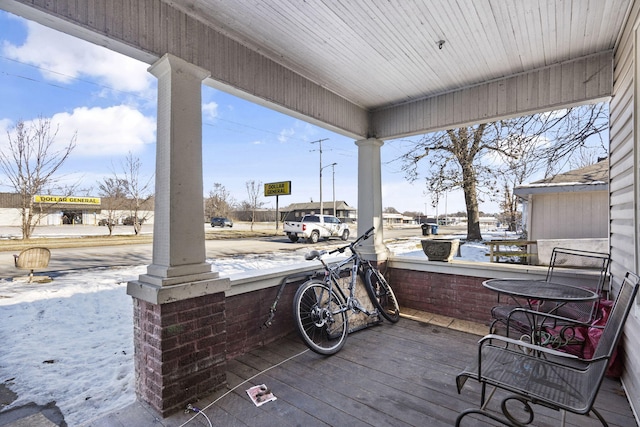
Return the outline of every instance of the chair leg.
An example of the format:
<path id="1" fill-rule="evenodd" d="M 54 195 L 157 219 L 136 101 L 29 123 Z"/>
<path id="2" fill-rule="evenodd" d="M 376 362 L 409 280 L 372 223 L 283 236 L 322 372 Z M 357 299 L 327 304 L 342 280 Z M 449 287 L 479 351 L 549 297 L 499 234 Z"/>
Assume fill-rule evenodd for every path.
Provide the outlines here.
<path id="1" fill-rule="evenodd" d="M 461 427 L 462 419 L 468 415 L 474 414 L 483 416 L 491 419 L 504 425 L 509 426 L 513 426 L 506 420 L 504 420 L 491 413 L 484 411 L 480 409 L 468 409 L 459 414 L 456 420 L 455 427 Z"/>
<path id="2" fill-rule="evenodd" d="M 486 409 L 487 405 L 488 405 L 497 389 L 497 387 L 493 387 L 487 398 L 486 395 L 485 390 L 486 384 L 483 384 L 483 389 L 481 407 L 482 410 Z"/>

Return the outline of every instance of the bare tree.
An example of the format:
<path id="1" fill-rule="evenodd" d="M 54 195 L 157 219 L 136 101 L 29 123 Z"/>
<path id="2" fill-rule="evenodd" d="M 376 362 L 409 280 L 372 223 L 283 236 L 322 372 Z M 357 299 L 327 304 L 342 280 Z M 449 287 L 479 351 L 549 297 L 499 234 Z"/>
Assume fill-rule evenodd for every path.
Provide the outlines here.
<path id="1" fill-rule="evenodd" d="M 228 190 L 220 183 L 214 183 L 213 188 L 209 193 L 208 197 L 205 201 L 205 210 L 209 217 L 219 216 L 220 217 L 230 217 L 230 213 L 234 202 Z"/>
<path id="2" fill-rule="evenodd" d="M 503 199 L 500 203 L 501 210 L 501 214 L 498 216 L 502 222 L 507 224 L 508 231 L 517 231 L 518 225 L 522 218 L 521 214 L 518 209 L 518 202 L 512 188 L 505 182 L 503 193 Z"/>
<path id="3" fill-rule="evenodd" d="M 265 204 L 260 201 L 260 196 L 263 186 L 262 182 L 258 182 L 251 180 L 246 182 L 246 186 L 249 199 L 248 200 L 248 206 L 251 210 L 251 231 L 253 231 L 254 224 L 257 210 Z"/>
<path id="4" fill-rule="evenodd" d="M 148 214 L 140 216 L 143 205 L 147 203 L 153 196 L 152 181 L 153 183 L 153 176 L 150 176 L 146 181 L 140 176 L 142 164 L 139 158 L 135 157 L 130 151 L 122 166 L 123 173 L 122 184 L 124 185 L 125 193 L 128 199 L 130 213 L 135 234 L 139 234 L 143 222 L 148 219 Z"/>
<path id="5" fill-rule="evenodd" d="M 502 187 L 502 200 L 500 201 L 501 213 L 501 220 L 507 224 L 509 231 L 516 231 L 520 222 L 522 217 L 520 212 L 518 211 L 519 203 L 513 192 L 516 187 L 524 182 L 541 169 L 545 168 L 547 161 L 545 157 L 546 145 L 536 138 L 532 138 L 525 134 L 509 134 L 506 139 L 507 151 L 510 155 L 499 155 L 500 159 L 502 163 L 501 167 L 496 167 L 496 173 Z"/>
<path id="6" fill-rule="evenodd" d="M 501 156 L 503 166 L 500 171 L 501 180 L 504 190 L 501 205 L 503 218 L 509 225 L 509 230 L 515 231 L 522 217 L 518 209 L 519 202 L 513 193 L 514 189 L 544 170 L 544 179 L 553 176 L 568 165 L 572 169 L 583 167 L 598 162 L 598 157 L 607 154 L 601 134 L 607 124 L 605 104 L 600 104 L 571 110 L 563 110 L 536 116 L 525 117 L 518 121 L 512 121 L 513 129 L 507 137 L 509 145 L 508 152 L 510 156 Z M 596 135 L 588 143 L 585 139 Z"/>
<path id="7" fill-rule="evenodd" d="M 549 141 L 543 156 L 546 160 L 546 170 L 545 178 L 554 175 L 575 157 L 576 153 L 587 148 L 598 150 L 602 153 L 608 153 L 606 146 L 608 142 L 604 140 L 604 131 L 609 128 L 608 117 L 608 103 L 599 103 L 601 104 L 588 105 L 531 116 L 540 122 L 521 129 L 525 132 L 529 131 L 533 135 L 539 135 Z M 594 141 L 598 142 L 594 147 Z"/>
<path id="8" fill-rule="evenodd" d="M 580 169 L 588 166 L 597 163 L 603 159 L 608 157 L 608 151 L 603 147 L 595 147 L 591 148 L 581 147 L 577 152 L 569 161 L 570 169 Z"/>
<path id="9" fill-rule="evenodd" d="M 481 240 L 478 198 L 478 188 L 495 188 L 495 176 L 487 165 L 481 163 L 480 159 L 489 151 L 500 150 L 500 138 L 496 137 L 498 130 L 494 124 L 481 124 L 476 126 L 454 129 L 427 135 L 420 140 L 411 151 L 403 156 L 405 172 L 411 181 L 419 177 L 418 163 L 424 158 L 428 159 L 428 173 L 425 178 L 427 189 L 431 197 L 432 203 L 437 204 L 442 194 L 457 188 L 463 188 L 468 220 L 467 236 L 468 240 Z"/>
<path id="10" fill-rule="evenodd" d="M 111 236 L 114 229 L 118 223 L 118 212 L 125 209 L 127 206 L 127 184 L 125 180 L 116 176 L 104 178 L 98 185 L 99 193 L 102 199 L 101 201 L 102 209 L 107 212 L 106 225 Z"/>
<path id="11" fill-rule="evenodd" d="M 48 188 L 53 187 L 56 183 L 55 175 L 76 146 L 76 133 L 66 145 L 59 145 L 54 142 L 59 128 L 52 130 L 50 120 L 40 117 L 31 123 L 26 123 L 22 120 L 18 121 L 15 127 L 7 132 L 8 138 L 8 148 L 0 150 L 0 166 L 10 185 L 20 197 L 21 228 L 23 239 L 29 239 L 40 219 L 48 213 L 41 208 L 36 210 L 35 195 L 46 192 Z"/>
<path id="12" fill-rule="evenodd" d="M 597 104 L 572 108 L 556 112 L 540 114 L 438 132 L 426 135 L 401 157 L 406 177 L 412 182 L 424 175 L 427 190 L 431 196 L 433 203 L 437 203 L 441 194 L 457 188 L 463 189 L 467 211 L 467 239 L 472 240 L 481 240 L 478 205 L 482 197 L 497 198 L 501 192 L 498 177 L 506 171 L 504 159 L 515 159 L 518 166 L 528 166 L 523 154 L 529 147 L 542 162 L 538 162 L 536 168 L 528 167 L 527 172 L 519 176 L 528 176 L 543 167 L 549 173 L 587 143 L 587 139 L 599 135 L 608 126 L 606 108 L 603 104 Z M 418 167 L 422 159 L 427 159 L 427 166 L 424 171 Z M 506 165 L 507 169 L 514 173 L 513 165 Z"/>

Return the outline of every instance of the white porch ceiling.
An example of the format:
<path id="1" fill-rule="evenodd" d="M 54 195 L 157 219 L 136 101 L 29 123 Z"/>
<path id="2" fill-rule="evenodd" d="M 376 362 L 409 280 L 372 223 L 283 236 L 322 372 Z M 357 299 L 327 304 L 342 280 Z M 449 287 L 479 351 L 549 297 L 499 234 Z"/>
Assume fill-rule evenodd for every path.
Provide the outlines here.
<path id="1" fill-rule="evenodd" d="M 209 84 L 356 139 L 373 136 L 386 139 L 432 131 L 607 99 L 613 92 L 613 54 L 633 0 L 90 0 L 0 0 L 1 8 L 150 63 L 168 52 L 210 72 Z"/>
<path id="2" fill-rule="evenodd" d="M 257 52 L 365 109 L 372 110 L 421 99 L 613 49 L 631 0 L 428 0 L 323 0 L 174 0 L 167 3 Z M 440 50 L 437 43 L 441 40 L 445 42 Z"/>

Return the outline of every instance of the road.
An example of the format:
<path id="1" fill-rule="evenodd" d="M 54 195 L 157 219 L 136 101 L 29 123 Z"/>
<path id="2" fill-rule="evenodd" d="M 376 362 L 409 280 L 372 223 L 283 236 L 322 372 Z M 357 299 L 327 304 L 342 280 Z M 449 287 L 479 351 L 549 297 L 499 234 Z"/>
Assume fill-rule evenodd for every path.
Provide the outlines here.
<path id="1" fill-rule="evenodd" d="M 151 263 L 152 255 L 152 243 L 120 246 L 111 246 L 51 249 L 52 256 L 48 268 L 40 272 L 51 272 L 111 266 L 147 265 Z M 291 243 L 286 236 L 278 234 L 272 237 L 233 239 L 205 240 L 207 258 L 226 257 L 235 256 L 243 254 L 253 254 L 294 251 L 303 247 L 310 247 L 314 246 L 306 243 Z M 24 271 L 17 270 L 14 265 L 13 255 L 19 251 L 2 251 L 0 243 L 0 278 L 7 278 L 24 275 Z M 385 240 L 421 236 L 421 230 L 419 226 L 408 226 L 395 228 L 384 228 Z M 82 233 L 86 235 L 94 232 L 105 233 L 105 227 L 93 227 L 87 226 L 81 229 L 75 229 L 69 233 Z M 325 242 L 318 242 L 318 246 L 334 245 L 338 246 L 345 243 L 338 239 Z M 57 236 L 61 236 L 60 227 L 54 227 Z M 216 228 L 214 232 L 219 233 L 224 233 L 228 231 Z M 355 226 L 350 237 L 355 238 Z M 47 232 L 41 231 L 42 238 L 46 236 Z"/>

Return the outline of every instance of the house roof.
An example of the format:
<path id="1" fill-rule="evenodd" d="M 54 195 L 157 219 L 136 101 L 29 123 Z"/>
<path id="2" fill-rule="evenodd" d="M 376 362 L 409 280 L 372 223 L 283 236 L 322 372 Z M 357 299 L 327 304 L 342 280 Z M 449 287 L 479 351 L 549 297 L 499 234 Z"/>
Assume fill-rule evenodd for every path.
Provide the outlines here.
<path id="1" fill-rule="evenodd" d="M 590 191 L 607 191 L 608 187 L 609 167 L 609 159 L 608 158 L 588 166 L 563 173 L 528 184 L 519 185 L 514 190 L 515 195 L 521 197 L 531 194 L 567 192 Z"/>
<path id="2" fill-rule="evenodd" d="M 292 203 L 283 210 L 290 211 L 319 211 L 320 207 L 320 202 L 309 202 L 307 203 Z M 354 207 L 350 207 L 345 201 L 336 201 L 336 210 L 343 211 L 353 211 L 358 210 Z M 333 201 L 323 201 L 323 208 L 333 207 Z"/>

